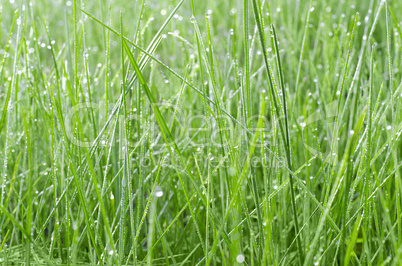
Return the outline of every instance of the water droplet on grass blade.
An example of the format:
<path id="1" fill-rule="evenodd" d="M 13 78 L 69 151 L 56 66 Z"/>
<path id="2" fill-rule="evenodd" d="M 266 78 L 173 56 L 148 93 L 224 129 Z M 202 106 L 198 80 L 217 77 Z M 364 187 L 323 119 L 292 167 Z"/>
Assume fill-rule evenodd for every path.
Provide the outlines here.
<path id="1" fill-rule="evenodd" d="M 240 254 L 238 256 L 237 254 L 236 261 L 239 263 L 243 263 L 245 259 L 244 255 Z"/>
<path id="2" fill-rule="evenodd" d="M 163 196 L 163 192 L 161 188 L 158 186 L 155 187 L 154 195 L 159 198 Z"/>

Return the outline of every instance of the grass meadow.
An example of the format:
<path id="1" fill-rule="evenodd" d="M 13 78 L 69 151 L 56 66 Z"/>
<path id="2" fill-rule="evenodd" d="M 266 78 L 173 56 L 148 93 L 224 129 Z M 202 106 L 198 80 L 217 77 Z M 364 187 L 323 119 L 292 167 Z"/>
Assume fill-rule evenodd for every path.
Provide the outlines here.
<path id="1" fill-rule="evenodd" d="M 402 131 L 402 2 L 398 0 L 202 0 L 0 0 L 0 265 L 402 265 L 402 145 L 400 136 Z"/>

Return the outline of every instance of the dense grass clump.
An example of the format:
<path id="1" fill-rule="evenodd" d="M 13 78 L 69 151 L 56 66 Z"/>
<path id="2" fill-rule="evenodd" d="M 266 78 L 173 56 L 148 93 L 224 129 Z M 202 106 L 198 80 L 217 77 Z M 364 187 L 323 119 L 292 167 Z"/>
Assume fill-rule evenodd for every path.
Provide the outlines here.
<path id="1" fill-rule="evenodd" d="M 398 265 L 402 264 L 402 209 L 401 205 L 402 127 L 402 74 L 400 69 L 402 62 L 402 2 L 394 0 L 325 0 L 321 1 L 279 0 L 143 0 L 123 1 L 55 0 L 2 0 L 0 9 L 0 265 L 7 265 Z"/>

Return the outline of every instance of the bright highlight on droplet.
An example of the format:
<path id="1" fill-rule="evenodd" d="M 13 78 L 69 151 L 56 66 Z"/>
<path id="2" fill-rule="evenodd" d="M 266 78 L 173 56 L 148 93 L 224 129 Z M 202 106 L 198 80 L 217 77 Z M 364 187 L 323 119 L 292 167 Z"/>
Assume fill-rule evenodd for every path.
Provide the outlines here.
<path id="1" fill-rule="evenodd" d="M 163 192 L 161 188 L 158 186 L 156 186 L 155 189 L 154 195 L 159 198 L 160 197 L 164 196 L 163 195 Z"/>
<path id="2" fill-rule="evenodd" d="M 239 263 L 243 263 L 245 259 L 244 255 L 240 254 L 236 257 L 237 262 Z"/>

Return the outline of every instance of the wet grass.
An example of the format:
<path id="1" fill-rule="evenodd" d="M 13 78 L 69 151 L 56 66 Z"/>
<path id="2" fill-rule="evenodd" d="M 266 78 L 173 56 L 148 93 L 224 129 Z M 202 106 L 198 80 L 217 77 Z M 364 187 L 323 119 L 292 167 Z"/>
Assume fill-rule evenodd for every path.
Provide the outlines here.
<path id="1" fill-rule="evenodd" d="M 398 265 L 402 262 L 401 185 L 402 77 L 400 72 L 402 48 L 401 19 L 402 4 L 397 1 L 297 1 L 240 0 L 236 1 L 153 0 L 117 1 L 12 1 L 5 1 L 0 8 L 0 261 L 3 265 L 240 265 Z"/>

